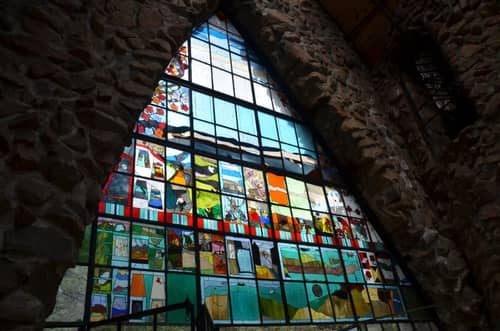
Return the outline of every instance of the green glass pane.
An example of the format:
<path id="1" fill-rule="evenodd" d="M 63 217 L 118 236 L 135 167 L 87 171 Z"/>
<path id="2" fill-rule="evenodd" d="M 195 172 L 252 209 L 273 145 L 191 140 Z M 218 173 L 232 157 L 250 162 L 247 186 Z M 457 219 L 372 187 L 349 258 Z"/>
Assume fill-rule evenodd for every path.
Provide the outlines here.
<path id="1" fill-rule="evenodd" d="M 286 182 L 288 190 L 290 201 L 291 206 L 300 208 L 309 209 L 309 204 L 304 181 L 297 180 L 286 176 Z"/>
<path id="2" fill-rule="evenodd" d="M 232 312 L 233 323 L 240 323 L 244 324 L 249 323 L 260 323 L 260 318 L 256 284 L 254 280 L 230 279 L 231 310 Z"/>
<path id="3" fill-rule="evenodd" d="M 188 299 L 194 306 L 195 311 L 194 314 L 195 319 L 197 315 L 197 303 L 198 301 L 196 289 L 196 277 L 192 275 L 172 273 L 167 273 L 167 304 L 169 305 L 183 302 Z M 184 310 L 178 310 L 178 311 L 167 313 L 167 322 L 172 323 L 190 323 L 191 320 Z"/>
<path id="4" fill-rule="evenodd" d="M 90 239 L 91 235 L 92 227 L 93 226 L 90 225 L 86 226 L 81 248 L 80 248 L 78 257 L 77 262 L 78 263 L 87 264 L 89 263 L 89 259 Z"/>
<path id="5" fill-rule="evenodd" d="M 221 205 L 220 198 L 219 194 L 210 192 L 201 191 L 197 191 L 196 196 L 197 212 L 199 216 L 214 219 L 221 219 L 222 217 Z"/>

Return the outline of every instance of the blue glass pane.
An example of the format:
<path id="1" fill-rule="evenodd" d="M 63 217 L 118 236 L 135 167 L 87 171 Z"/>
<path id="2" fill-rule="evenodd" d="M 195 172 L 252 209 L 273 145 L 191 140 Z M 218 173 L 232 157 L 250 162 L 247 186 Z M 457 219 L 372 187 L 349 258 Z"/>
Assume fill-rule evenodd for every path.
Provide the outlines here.
<path id="1" fill-rule="evenodd" d="M 208 27 L 206 23 L 205 23 L 194 29 L 193 34 L 193 36 L 203 40 L 208 41 Z"/>
<path id="2" fill-rule="evenodd" d="M 228 49 L 228 44 L 227 33 L 222 29 L 218 27 L 211 25 L 210 26 L 209 30 L 210 36 L 210 41 L 211 43 L 216 45 L 225 49 Z"/>
<path id="3" fill-rule="evenodd" d="M 213 122 L 214 120 L 212 97 L 205 94 L 199 92 L 193 91 L 192 93 L 193 113 L 195 118 L 202 119 L 206 121 Z"/>
<path id="4" fill-rule="evenodd" d="M 229 34 L 229 38 L 230 50 L 235 53 L 242 56 L 246 56 L 246 50 L 244 42 L 241 38 L 232 34 Z"/>
<path id="5" fill-rule="evenodd" d="M 237 105 L 238 126 L 239 130 L 248 133 L 255 135 L 257 135 L 257 130 L 255 116 L 255 112 L 252 110 L 242 106 Z"/>
<path id="6" fill-rule="evenodd" d="M 236 129 L 237 128 L 235 107 L 234 104 L 214 97 L 215 113 L 216 123 L 222 125 L 232 128 Z"/>
<path id="7" fill-rule="evenodd" d="M 300 147 L 305 148 L 310 150 L 314 150 L 314 142 L 310 131 L 303 125 L 296 123 L 295 122 L 295 126 L 298 139 L 298 143 Z"/>
<path id="8" fill-rule="evenodd" d="M 275 117 L 266 113 L 258 112 L 258 117 L 260 129 L 260 132 L 263 137 L 266 137 L 271 139 L 278 140 L 278 135 L 276 126 Z"/>
<path id="9" fill-rule="evenodd" d="M 292 145 L 297 145 L 294 124 L 293 122 L 281 118 L 277 118 L 278 129 L 279 131 L 280 141 L 285 142 Z"/>

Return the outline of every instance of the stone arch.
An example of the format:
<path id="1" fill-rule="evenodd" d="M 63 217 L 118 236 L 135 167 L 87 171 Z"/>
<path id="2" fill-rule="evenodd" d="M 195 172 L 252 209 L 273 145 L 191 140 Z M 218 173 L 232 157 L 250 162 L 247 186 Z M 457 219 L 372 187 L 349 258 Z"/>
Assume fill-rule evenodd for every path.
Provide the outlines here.
<path id="1" fill-rule="evenodd" d="M 1 23 L 2 57 L 11 59 L 0 71 L 0 77 L 3 83 L 0 139 L 3 157 L 0 165 L 3 190 L 0 194 L 2 217 L 0 237 L 2 284 L 0 302 L 0 321 L 12 330 L 23 324 L 29 329 L 40 323 L 53 307 L 57 286 L 66 268 L 73 264 L 83 235 L 84 226 L 94 219 L 102 183 L 117 160 L 138 115 L 150 95 L 159 73 L 194 25 L 210 14 L 221 1 L 118 1 L 92 2 L 51 0 L 46 2 L 22 1 L 9 7 Z M 428 196 L 414 175 L 414 165 L 397 142 L 398 131 L 384 113 L 382 103 L 377 99 L 366 68 L 335 25 L 316 2 L 309 0 L 287 2 L 259 0 L 254 2 L 235 0 L 224 3 L 226 12 L 271 63 L 313 125 L 334 150 L 340 165 L 350 170 L 356 186 L 402 255 L 410 257 L 408 264 L 429 297 L 441 306 L 440 317 L 451 325 L 472 315 L 480 315 L 480 302 L 473 289 L 456 276 L 457 272 L 467 275 L 468 268 L 457 245 L 434 227 L 439 219 Z M 452 264 L 458 266 L 458 271 L 447 267 Z M 476 299 L 465 304 L 464 297 Z"/>

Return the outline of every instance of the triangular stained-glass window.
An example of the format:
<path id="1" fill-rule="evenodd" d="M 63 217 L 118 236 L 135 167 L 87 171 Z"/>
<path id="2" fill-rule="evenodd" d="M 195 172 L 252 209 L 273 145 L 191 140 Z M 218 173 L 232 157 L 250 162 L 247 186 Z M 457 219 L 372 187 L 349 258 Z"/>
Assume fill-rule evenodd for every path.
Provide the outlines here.
<path id="1" fill-rule="evenodd" d="M 120 161 L 104 186 L 98 219 L 92 227 L 93 235 L 86 236 L 87 247 L 94 247 L 94 251 L 83 255 L 79 269 L 66 275 L 89 274 L 86 313 L 71 320 L 83 324 L 180 302 L 188 298 L 198 309 L 204 304 L 215 324 L 243 325 L 248 324 L 337 323 L 361 324 L 370 322 L 373 327 L 400 324 L 400 328 L 412 327 L 407 310 L 411 307 L 402 294 L 415 292 L 352 194 L 339 179 L 338 173 L 306 124 L 302 122 L 266 69 L 232 24 L 220 13 L 196 28 L 168 65 L 151 99 L 137 121 L 132 144 L 124 149 Z M 161 323 L 190 323 L 175 311 L 160 319 Z M 150 323 L 152 319 L 144 318 L 134 322 Z"/>

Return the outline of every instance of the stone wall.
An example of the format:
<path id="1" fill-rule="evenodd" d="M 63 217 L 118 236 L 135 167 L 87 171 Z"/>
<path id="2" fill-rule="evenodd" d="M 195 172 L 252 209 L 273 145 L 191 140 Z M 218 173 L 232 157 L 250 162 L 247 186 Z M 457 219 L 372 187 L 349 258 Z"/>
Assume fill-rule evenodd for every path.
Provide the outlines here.
<path id="1" fill-rule="evenodd" d="M 66 268 L 74 263 L 85 225 L 94 219 L 101 186 L 128 140 L 135 120 L 150 96 L 158 76 L 173 52 L 188 35 L 192 26 L 201 20 L 217 6 L 217 1 L 176 0 L 152 1 L 114 0 L 103 1 L 23 0 L 4 4 L 0 21 L 0 74 L 2 107 L 0 111 L 0 184 L 0 280 L 0 325 L 7 329 L 34 329 L 53 309 L 57 286 Z M 493 310 L 484 309 L 488 302 L 499 302 L 498 297 L 484 295 L 482 277 L 488 277 L 483 261 L 495 264 L 494 239 L 498 231 L 493 222 L 498 212 L 497 204 L 479 204 L 469 209 L 470 201 L 490 201 L 497 194 L 491 180 L 498 177 L 498 158 L 498 138 L 491 125 L 469 129 L 446 149 L 447 163 L 434 158 L 427 146 L 419 147 L 419 130 L 400 127 L 405 118 L 392 116 L 406 106 L 391 78 L 391 64 L 372 77 L 335 25 L 315 0 L 255 0 L 227 0 L 225 6 L 233 21 L 260 50 L 303 109 L 311 122 L 327 141 L 342 167 L 349 170 L 354 183 L 407 263 L 431 301 L 438 304 L 440 318 L 453 330 L 487 327 L 485 315 L 495 316 Z M 470 87 L 491 119 L 498 107 L 486 95 L 487 72 L 478 86 L 474 70 Z M 476 253 L 465 250 L 464 245 L 471 245 L 479 236 L 459 236 L 453 228 L 463 229 L 473 221 L 482 225 L 473 231 L 489 237 Z M 439 176 L 428 176 L 437 183 L 435 191 L 425 176 L 428 172 L 451 176 L 446 184 L 440 184 Z M 495 276 L 484 278 L 484 288 L 498 292 Z M 471 48 L 467 51 L 486 58 L 491 56 L 490 51 Z M 463 144 L 478 148 L 469 154 L 458 152 Z M 413 15 L 412 6 L 402 5 L 402 15 Z M 479 44 L 490 42 L 487 34 L 479 37 L 473 32 Z M 396 97 L 389 105 L 384 91 Z M 466 200 L 465 192 L 478 195 Z M 431 170 L 422 173 L 422 163 Z M 414 151 L 424 154 L 424 162 Z M 483 220 L 470 218 L 468 212 Z M 479 73 L 488 71 L 480 66 Z"/>
<path id="2" fill-rule="evenodd" d="M 48 1 L 21 0 L 1 2 L 0 29 L 0 96 L 1 100 L 0 119 L 0 296 L 0 329 L 32 330 L 53 310 L 57 288 L 66 268 L 74 264 L 85 226 L 94 220 L 101 187 L 130 137 L 133 126 L 141 110 L 150 98 L 159 76 L 174 52 L 189 35 L 193 25 L 207 17 L 218 5 L 218 0 L 162 1 L 111 0 L 107 1 L 53 0 Z"/>
<path id="3" fill-rule="evenodd" d="M 400 127 L 405 136 L 405 145 L 417 167 L 415 175 L 433 201 L 439 216 L 438 231 L 447 234 L 459 247 L 465 258 L 469 273 L 462 278 L 480 294 L 481 309 L 489 320 L 483 322 L 491 328 L 500 326 L 500 233 L 499 229 L 500 211 L 500 60 L 500 9 L 496 1 L 402 1 L 398 13 L 400 31 L 411 30 L 429 34 L 437 43 L 455 78 L 463 86 L 464 94 L 473 105 L 478 114 L 478 119 L 471 125 L 463 129 L 456 139 L 451 140 L 441 134 L 421 130 L 412 121 L 412 102 L 417 111 L 424 116 L 434 113 L 436 109 L 426 90 L 408 77 L 404 78 L 411 98 L 405 97 L 398 77 L 405 76 L 394 63 L 400 36 L 398 30 L 392 34 L 387 55 L 387 61 L 374 70 L 373 76 L 378 92 L 385 100 L 392 122 Z"/>

